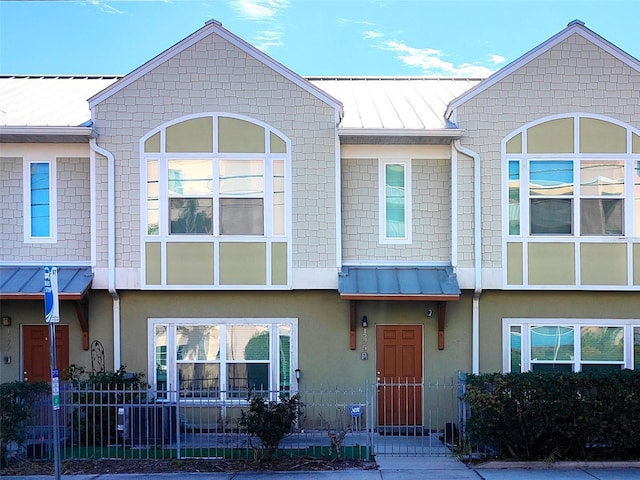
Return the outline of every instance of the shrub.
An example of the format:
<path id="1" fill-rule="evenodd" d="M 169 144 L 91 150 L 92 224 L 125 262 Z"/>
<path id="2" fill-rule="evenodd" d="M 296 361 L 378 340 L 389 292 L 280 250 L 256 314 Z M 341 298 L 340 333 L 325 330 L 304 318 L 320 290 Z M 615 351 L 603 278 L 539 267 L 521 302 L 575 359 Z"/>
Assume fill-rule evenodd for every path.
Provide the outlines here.
<path id="1" fill-rule="evenodd" d="M 78 444 L 94 446 L 107 445 L 110 439 L 115 439 L 117 435 L 117 407 L 127 403 L 138 403 L 146 400 L 146 390 L 148 386 L 144 381 L 144 373 L 128 373 L 123 365 L 119 370 L 112 372 L 88 372 L 82 367 L 72 365 L 66 373 L 66 377 L 73 387 L 72 402 L 75 407 L 70 420 L 73 441 Z"/>
<path id="2" fill-rule="evenodd" d="M 260 441 L 260 447 L 255 447 L 257 460 L 274 458 L 280 443 L 285 436 L 289 434 L 298 414 L 300 399 L 298 394 L 290 397 L 288 393 L 281 393 L 278 401 L 268 401 L 252 392 L 249 395 L 249 411 L 241 410 L 239 425 L 246 428 L 251 437 L 257 437 Z"/>
<path id="3" fill-rule="evenodd" d="M 40 395 L 49 390 L 49 384 L 45 382 L 24 383 L 22 382 L 0 383 L 0 464 L 4 465 L 7 458 L 9 444 L 13 442 L 22 445 L 25 439 L 27 423 L 33 413 L 32 404 Z"/>
<path id="4" fill-rule="evenodd" d="M 516 459 L 573 459 L 602 458 L 616 456 L 627 457 L 640 455 L 640 372 L 626 370 L 611 374 L 577 373 L 560 374 L 554 373 L 527 373 L 468 375 L 464 400 L 470 404 L 471 413 L 466 428 L 471 441 L 497 450 L 504 457 Z"/>

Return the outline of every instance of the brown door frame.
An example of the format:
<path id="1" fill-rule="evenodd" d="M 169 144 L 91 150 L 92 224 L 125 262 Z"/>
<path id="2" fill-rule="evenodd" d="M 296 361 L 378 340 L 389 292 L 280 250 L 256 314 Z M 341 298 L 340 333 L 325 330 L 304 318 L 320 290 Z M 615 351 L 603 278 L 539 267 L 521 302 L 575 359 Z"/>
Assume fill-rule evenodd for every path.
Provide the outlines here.
<path id="1" fill-rule="evenodd" d="M 41 330 L 45 336 L 46 346 L 44 354 L 45 361 L 49 371 L 46 375 L 47 379 L 43 381 L 50 381 L 50 355 L 49 324 L 22 324 L 20 330 L 20 379 L 25 382 L 25 372 L 29 363 L 27 360 L 28 351 L 27 353 L 27 330 L 37 328 Z M 68 324 L 56 324 L 56 361 L 58 369 L 61 371 L 69 366 L 69 355 L 70 333 Z M 31 372 L 27 372 L 27 381 L 33 381 L 33 377 L 31 377 Z M 63 337 L 59 331 L 67 330 L 64 340 L 60 341 Z M 42 379 L 36 377 L 39 381 Z"/>
<path id="2" fill-rule="evenodd" d="M 375 353 L 376 357 L 376 364 L 375 362 L 377 384 L 380 385 L 379 365 L 378 362 L 382 360 L 381 356 L 381 352 L 379 352 L 378 335 L 379 329 L 386 327 L 404 327 L 408 326 L 413 327 L 419 327 L 420 334 L 419 338 L 420 344 L 420 362 L 421 376 L 420 383 L 424 383 L 425 369 L 425 359 L 424 324 L 420 323 L 411 323 L 407 324 L 399 323 L 385 323 L 376 325 L 376 349 Z M 418 404 L 414 406 L 414 408 L 419 416 L 419 425 L 414 426 L 424 426 L 424 404 L 425 400 L 423 388 L 419 388 L 420 398 Z M 380 419 L 381 419 L 380 409 L 381 409 L 379 399 L 381 394 L 379 385 L 376 400 L 378 404 L 378 413 L 376 421 L 379 426 L 381 425 Z M 405 416 L 408 414 L 405 411 Z"/>

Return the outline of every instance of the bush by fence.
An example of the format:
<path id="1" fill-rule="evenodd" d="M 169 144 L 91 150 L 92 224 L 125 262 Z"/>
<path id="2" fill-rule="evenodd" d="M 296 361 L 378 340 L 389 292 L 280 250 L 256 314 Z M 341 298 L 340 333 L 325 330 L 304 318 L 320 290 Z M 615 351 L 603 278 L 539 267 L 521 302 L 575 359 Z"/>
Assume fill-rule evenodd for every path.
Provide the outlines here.
<path id="1" fill-rule="evenodd" d="M 20 447 L 25 439 L 27 424 L 33 414 L 32 403 L 39 395 L 49 390 L 50 387 L 48 383 L 40 382 L 30 383 L 12 382 L 0 384 L 0 465 L 3 465 L 7 458 L 9 446 L 13 441 Z"/>
<path id="2" fill-rule="evenodd" d="M 468 376 L 464 399 L 470 405 L 471 415 L 467 422 L 466 429 L 471 441 L 497 450 L 502 457 L 517 459 L 543 459 L 547 460 L 625 457 L 640 457 L 640 372 L 626 370 L 609 374 L 581 373 L 562 374 L 546 373 L 490 374 Z"/>

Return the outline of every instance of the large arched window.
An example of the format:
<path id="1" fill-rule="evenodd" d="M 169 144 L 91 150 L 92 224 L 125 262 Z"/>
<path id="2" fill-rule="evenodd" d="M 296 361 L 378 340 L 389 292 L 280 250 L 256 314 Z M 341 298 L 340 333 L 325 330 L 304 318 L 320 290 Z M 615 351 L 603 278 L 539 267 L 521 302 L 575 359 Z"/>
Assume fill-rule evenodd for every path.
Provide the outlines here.
<path id="1" fill-rule="evenodd" d="M 635 290 L 640 284 L 640 132 L 626 124 L 604 116 L 591 114 L 567 114 L 544 118 L 526 125 L 510 134 L 502 141 L 503 173 L 503 212 L 505 275 L 505 286 L 545 288 L 606 288 L 626 286 Z"/>
<path id="2" fill-rule="evenodd" d="M 163 125 L 142 138 L 143 187 L 145 192 L 142 227 L 147 263 L 143 285 L 205 285 L 210 286 L 233 285 L 287 285 L 286 273 L 290 230 L 288 219 L 289 197 L 290 142 L 286 137 L 268 125 L 247 117 L 231 114 L 212 113 L 185 117 Z M 247 270 L 238 258 L 252 266 Z M 190 257 L 195 265 L 185 265 Z M 154 269 L 154 260 L 160 265 Z"/>

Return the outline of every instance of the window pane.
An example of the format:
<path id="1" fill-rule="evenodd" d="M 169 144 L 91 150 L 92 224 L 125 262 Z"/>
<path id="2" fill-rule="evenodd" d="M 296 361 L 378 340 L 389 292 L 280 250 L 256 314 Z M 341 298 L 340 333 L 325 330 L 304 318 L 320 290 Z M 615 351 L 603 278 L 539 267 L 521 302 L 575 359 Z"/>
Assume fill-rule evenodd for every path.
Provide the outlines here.
<path id="1" fill-rule="evenodd" d="M 289 390 L 291 385 L 291 353 L 290 349 L 291 341 L 291 326 L 279 326 L 279 386 L 280 390 Z"/>
<path id="2" fill-rule="evenodd" d="M 581 231 L 582 235 L 623 235 L 623 200 L 607 199 L 581 199 Z"/>
<path id="3" fill-rule="evenodd" d="M 624 161 L 609 161 L 583 160 L 580 164 L 580 172 L 581 196 L 620 196 L 624 195 Z"/>
<path id="4" fill-rule="evenodd" d="M 227 375 L 229 395 L 236 398 L 239 397 L 246 398 L 249 390 L 266 391 L 270 391 L 269 382 L 269 363 L 232 363 L 227 365 Z"/>
<path id="5" fill-rule="evenodd" d="M 520 161 L 509 161 L 509 235 L 520 235 L 520 170 L 519 172 L 520 165 Z"/>
<path id="6" fill-rule="evenodd" d="M 640 370 L 640 327 L 634 327 L 634 369 L 636 370 Z"/>
<path id="7" fill-rule="evenodd" d="M 572 364 L 555 364 L 541 363 L 531 364 L 531 371 L 538 373 L 569 373 L 573 371 L 573 367 Z"/>
<path id="8" fill-rule="evenodd" d="M 582 364 L 581 367 L 581 371 L 589 373 L 613 373 L 619 371 L 623 368 L 623 364 Z"/>
<path id="9" fill-rule="evenodd" d="M 573 161 L 537 161 L 530 161 L 530 177 L 529 179 L 531 195 L 544 195 L 563 196 L 572 195 L 574 190 L 573 185 Z"/>
<path id="10" fill-rule="evenodd" d="M 530 199 L 531 234 L 572 234 L 572 199 Z"/>
<path id="11" fill-rule="evenodd" d="M 176 329 L 176 346 L 177 344 L 176 358 L 178 361 L 191 360 L 220 360 L 220 327 L 215 325 L 209 326 L 201 325 L 195 326 L 178 326 Z"/>
<path id="12" fill-rule="evenodd" d="M 273 163 L 273 235 L 285 235 L 285 171 L 284 166 L 285 164 L 283 160 L 275 160 Z"/>
<path id="13" fill-rule="evenodd" d="M 405 192 L 404 165 L 398 164 L 385 165 L 385 185 L 386 219 L 386 238 L 401 238 L 405 237 Z"/>
<path id="14" fill-rule="evenodd" d="M 32 163 L 30 166 L 30 194 L 31 237 L 49 237 L 51 232 L 50 225 L 50 167 L 49 163 Z"/>
<path id="15" fill-rule="evenodd" d="M 624 327 L 619 327 L 582 326 L 581 329 L 581 361 L 624 361 L 624 356 L 623 346 L 624 342 Z"/>
<path id="16" fill-rule="evenodd" d="M 535 327 L 531 327 L 531 361 L 571 361 L 574 357 L 574 331 L 573 327 L 556 326 L 539 326 Z"/>
<path id="17" fill-rule="evenodd" d="M 231 325 L 227 327 L 227 360 L 269 360 L 270 342 L 270 336 L 268 327 L 259 325 Z"/>
<path id="18" fill-rule="evenodd" d="M 166 325 L 156 325 L 155 330 L 155 354 L 156 376 L 156 386 L 157 390 L 167 390 L 167 329 Z"/>
<path id="19" fill-rule="evenodd" d="M 264 200 L 261 198 L 220 198 L 220 233 L 223 235 L 264 235 Z"/>
<path id="20" fill-rule="evenodd" d="M 170 200 L 170 234 L 212 234 L 213 204 L 212 199 L 193 199 L 174 198 Z"/>
<path id="21" fill-rule="evenodd" d="M 521 347 L 522 343 L 521 326 L 510 326 L 510 372 L 521 372 Z"/>
<path id="22" fill-rule="evenodd" d="M 168 189 L 170 195 L 199 195 L 212 193 L 213 180 L 212 176 L 213 172 L 212 161 L 204 159 L 202 160 L 179 160 L 173 159 L 168 161 Z"/>
<path id="23" fill-rule="evenodd" d="M 635 220 L 635 235 L 640 237 L 640 160 L 635 163 L 633 178 L 634 202 L 635 210 L 634 214 Z"/>
<path id="24" fill-rule="evenodd" d="M 220 172 L 219 186 L 220 188 L 220 195 L 237 197 L 260 196 L 264 196 L 264 164 L 262 160 L 220 160 L 219 164 Z"/>
<path id="25" fill-rule="evenodd" d="M 184 397 L 215 397 L 219 396 L 220 378 L 220 368 L 219 364 L 196 363 L 178 363 L 177 368 L 180 395 Z"/>
<path id="26" fill-rule="evenodd" d="M 159 179 L 158 160 L 149 160 L 147 163 L 147 234 L 152 235 L 159 235 Z"/>

